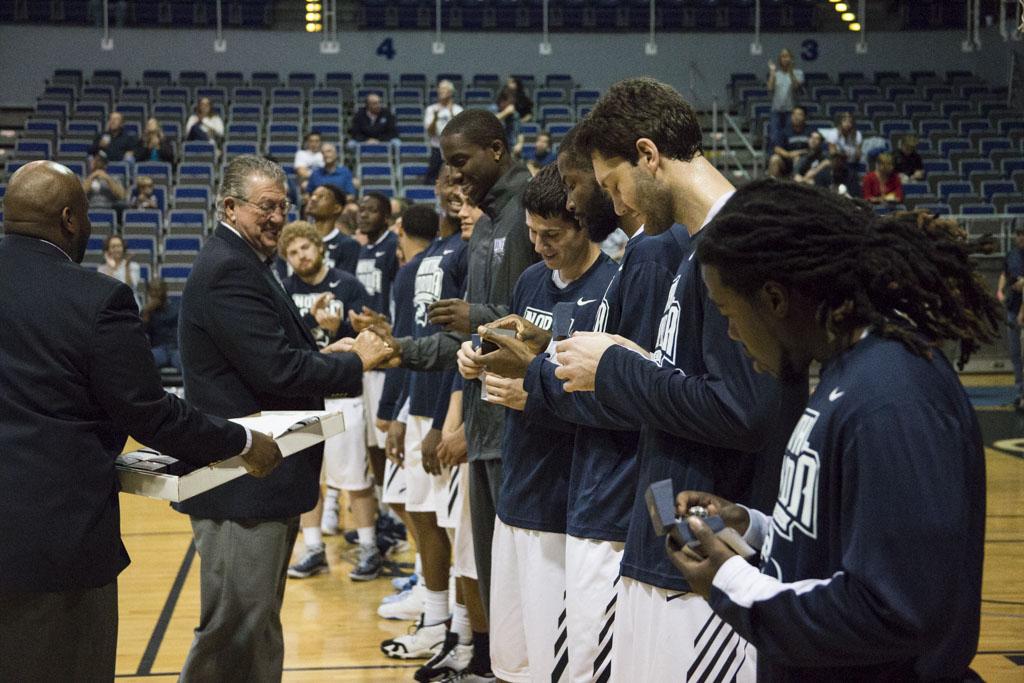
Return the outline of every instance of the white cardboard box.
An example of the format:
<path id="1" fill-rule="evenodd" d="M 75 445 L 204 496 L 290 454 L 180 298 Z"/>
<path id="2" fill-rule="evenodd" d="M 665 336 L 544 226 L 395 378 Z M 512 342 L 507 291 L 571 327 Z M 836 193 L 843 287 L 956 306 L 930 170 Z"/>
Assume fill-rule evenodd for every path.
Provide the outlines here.
<path id="1" fill-rule="evenodd" d="M 204 467 L 199 467 L 180 475 L 166 473 L 166 469 L 177 465 L 178 461 L 148 448 L 119 455 L 116 467 L 122 492 L 175 502 L 185 500 L 247 474 L 239 455 Z M 265 411 L 258 415 L 231 420 L 253 430 L 273 434 L 284 458 L 345 431 L 344 417 L 341 412 L 321 411 Z"/>

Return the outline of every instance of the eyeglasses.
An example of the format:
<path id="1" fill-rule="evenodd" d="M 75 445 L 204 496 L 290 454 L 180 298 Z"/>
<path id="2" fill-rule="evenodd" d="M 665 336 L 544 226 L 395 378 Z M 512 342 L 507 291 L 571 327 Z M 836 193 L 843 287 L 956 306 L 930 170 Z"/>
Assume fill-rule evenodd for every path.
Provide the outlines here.
<path id="1" fill-rule="evenodd" d="M 269 216 L 279 209 L 282 215 L 286 216 L 292 206 L 291 202 L 284 200 L 278 203 L 268 202 L 261 204 L 257 204 L 241 197 L 233 196 L 232 198 L 249 205 L 256 209 L 264 216 Z"/>

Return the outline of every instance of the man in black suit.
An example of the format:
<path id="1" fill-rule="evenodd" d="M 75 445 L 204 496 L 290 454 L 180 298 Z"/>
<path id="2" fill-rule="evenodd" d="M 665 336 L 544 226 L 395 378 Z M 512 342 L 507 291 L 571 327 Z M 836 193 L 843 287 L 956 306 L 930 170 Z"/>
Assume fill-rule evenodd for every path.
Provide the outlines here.
<path id="1" fill-rule="evenodd" d="M 275 162 L 245 154 L 232 160 L 225 168 L 217 200 L 220 223 L 197 258 L 183 294 L 178 328 L 186 394 L 195 405 L 216 415 L 234 417 L 266 410 L 323 410 L 323 395 L 360 393 L 363 373 L 389 355 L 390 347 L 367 332 L 357 338 L 351 352 L 323 355 L 270 265 L 289 209 L 285 173 Z M 280 680 L 284 653 L 280 614 L 289 557 L 297 533 L 299 515 L 313 508 L 318 498 L 323 444 L 287 458 L 272 475 L 261 481 L 237 480 L 175 506 L 190 516 L 201 564 L 201 620 L 181 675 L 183 681 Z"/>
<path id="2" fill-rule="evenodd" d="M 114 677 L 117 634 L 117 576 L 130 562 L 119 535 L 118 485 L 114 463 L 128 436 L 177 458 L 200 466 L 241 453 L 251 474 L 266 474 L 282 459 L 274 440 L 219 418 L 208 418 L 163 390 L 130 287 L 80 266 L 91 230 L 87 199 L 77 178 L 68 168 L 46 160 L 27 164 L 11 177 L 4 204 L 6 236 L 0 246 L 0 469 L 0 680 L 110 680 Z"/>

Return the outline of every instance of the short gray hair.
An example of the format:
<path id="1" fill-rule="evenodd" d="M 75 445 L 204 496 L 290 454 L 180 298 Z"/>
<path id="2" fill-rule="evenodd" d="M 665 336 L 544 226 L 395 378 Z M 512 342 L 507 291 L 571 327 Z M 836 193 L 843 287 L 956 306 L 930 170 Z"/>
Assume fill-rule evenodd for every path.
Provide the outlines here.
<path id="1" fill-rule="evenodd" d="M 253 155 L 241 155 L 232 159 L 225 167 L 217 197 L 217 216 L 220 221 L 225 218 L 223 202 L 228 197 L 245 198 L 253 176 L 280 183 L 287 192 L 287 177 L 283 169 L 277 163 L 265 158 Z"/>

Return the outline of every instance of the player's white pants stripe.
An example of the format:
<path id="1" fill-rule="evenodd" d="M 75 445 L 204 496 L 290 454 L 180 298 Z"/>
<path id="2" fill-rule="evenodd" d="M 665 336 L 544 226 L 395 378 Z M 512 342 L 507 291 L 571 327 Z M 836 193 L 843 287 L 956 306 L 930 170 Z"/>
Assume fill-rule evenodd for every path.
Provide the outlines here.
<path id="1" fill-rule="evenodd" d="M 694 640 L 694 650 L 697 654 L 687 673 L 686 680 L 695 683 L 703 683 L 707 681 L 721 682 L 734 680 L 737 673 L 744 660 L 745 648 L 749 645 L 734 630 L 716 615 L 712 613 Z"/>

